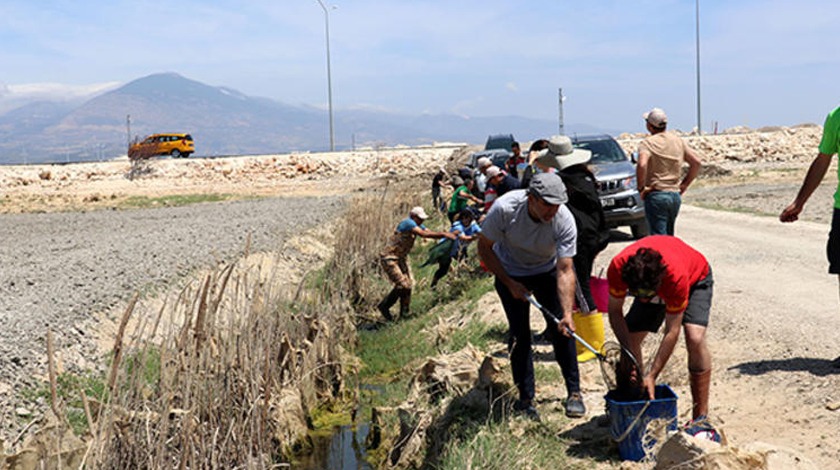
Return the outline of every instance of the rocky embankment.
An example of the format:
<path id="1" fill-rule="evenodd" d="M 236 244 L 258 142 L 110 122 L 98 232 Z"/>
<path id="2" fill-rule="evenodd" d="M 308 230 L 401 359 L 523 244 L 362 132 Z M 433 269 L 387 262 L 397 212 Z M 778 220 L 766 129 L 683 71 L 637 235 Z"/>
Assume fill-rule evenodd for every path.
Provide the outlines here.
<path id="1" fill-rule="evenodd" d="M 810 124 L 803 124 L 791 127 L 769 127 L 756 130 L 740 127 L 729 129 L 720 134 L 699 136 L 691 134 L 680 133 L 691 147 L 699 152 L 704 162 L 719 165 L 745 163 L 778 166 L 788 163 L 797 163 L 814 158 L 822 133 L 822 126 Z M 619 135 L 618 140 L 627 153 L 631 153 L 637 150 L 639 143 L 646 134 L 626 134 Z"/>

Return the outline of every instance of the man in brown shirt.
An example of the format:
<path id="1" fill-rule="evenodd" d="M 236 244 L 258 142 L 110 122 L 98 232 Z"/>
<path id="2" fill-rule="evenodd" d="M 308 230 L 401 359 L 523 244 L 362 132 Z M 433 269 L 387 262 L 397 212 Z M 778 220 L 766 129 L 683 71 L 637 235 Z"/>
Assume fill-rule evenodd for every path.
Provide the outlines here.
<path id="1" fill-rule="evenodd" d="M 644 201 L 646 217 L 651 235 L 674 235 L 675 222 L 681 203 L 681 196 L 698 174 L 701 164 L 698 155 L 678 135 L 667 131 L 667 116 L 661 108 L 654 108 L 643 115 L 649 135 L 639 145 L 639 156 L 637 164 L 637 181 L 640 187 L 640 195 Z M 688 173 L 682 178 L 682 167 L 684 161 L 689 165 Z"/>
<path id="2" fill-rule="evenodd" d="M 422 207 L 418 206 L 411 209 L 408 218 L 401 221 L 393 232 L 380 255 L 380 262 L 387 277 L 394 287 L 377 307 L 384 317 L 390 321 L 393 317 L 390 312 L 390 308 L 398 299 L 400 303 L 400 316 L 406 316 L 409 312 L 409 308 L 413 284 L 413 279 L 408 260 L 408 256 L 413 247 L 416 237 L 437 239 L 442 238 L 456 239 L 455 235 L 449 232 L 440 232 L 428 230 L 422 223 L 429 217 Z"/>

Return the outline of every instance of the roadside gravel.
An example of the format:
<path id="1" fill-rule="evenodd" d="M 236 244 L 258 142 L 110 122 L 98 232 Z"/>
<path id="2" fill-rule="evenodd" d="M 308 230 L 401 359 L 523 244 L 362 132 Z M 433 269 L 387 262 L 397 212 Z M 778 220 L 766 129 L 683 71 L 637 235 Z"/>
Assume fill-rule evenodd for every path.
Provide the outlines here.
<path id="1" fill-rule="evenodd" d="M 196 269 L 242 255 L 250 232 L 252 251 L 280 249 L 290 236 L 333 219 L 344 206 L 343 197 L 310 197 L 306 198 L 271 198 L 245 201 L 197 204 L 188 206 L 141 210 L 13 214 L 0 215 L 0 374 L 1 439 L 7 437 L 25 416 L 15 416 L 14 398 L 21 390 L 39 385 L 46 372 L 46 330 L 51 328 L 59 349 L 72 349 L 89 358 L 95 357 L 96 348 L 92 333 L 96 315 L 124 303 L 135 291 L 153 289 L 176 281 Z"/>

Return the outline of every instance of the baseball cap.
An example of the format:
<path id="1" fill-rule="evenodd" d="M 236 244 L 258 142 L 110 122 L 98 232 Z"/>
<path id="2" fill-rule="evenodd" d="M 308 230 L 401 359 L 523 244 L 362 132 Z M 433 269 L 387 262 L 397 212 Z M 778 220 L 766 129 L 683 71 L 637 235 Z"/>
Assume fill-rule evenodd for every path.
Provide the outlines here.
<path id="1" fill-rule="evenodd" d="M 487 157 L 480 157 L 477 161 L 477 165 L 479 169 L 492 165 L 492 161 Z"/>
<path id="2" fill-rule="evenodd" d="M 540 152 L 542 153 L 536 159 L 537 163 L 562 170 L 574 165 L 587 162 L 591 160 L 591 151 L 587 150 L 574 148 L 570 138 L 564 135 L 554 135 L 548 141 L 548 147 Z"/>
<path id="3" fill-rule="evenodd" d="M 486 171 L 485 174 L 488 179 L 493 178 L 501 173 L 501 169 L 495 165 L 491 165 Z"/>
<path id="4" fill-rule="evenodd" d="M 665 112 L 660 108 L 655 107 L 649 111 L 643 114 L 643 118 L 652 126 L 656 128 L 660 128 L 664 127 L 667 123 L 667 116 Z"/>
<path id="5" fill-rule="evenodd" d="M 417 207 L 412 208 L 409 215 L 412 216 L 416 217 L 422 220 L 424 220 L 428 219 L 428 216 L 425 211 L 421 206 L 415 206 Z"/>
<path id="6" fill-rule="evenodd" d="M 561 178 L 556 173 L 538 173 L 532 177 L 528 190 L 530 194 L 537 196 L 549 204 L 558 205 L 566 203 L 568 199 L 566 188 Z"/>

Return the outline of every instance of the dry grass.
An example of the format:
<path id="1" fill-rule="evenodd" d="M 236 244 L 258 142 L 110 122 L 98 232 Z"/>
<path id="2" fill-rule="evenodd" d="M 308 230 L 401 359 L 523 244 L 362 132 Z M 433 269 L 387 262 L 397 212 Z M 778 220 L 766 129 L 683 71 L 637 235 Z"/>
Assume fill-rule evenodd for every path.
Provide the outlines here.
<path id="1" fill-rule="evenodd" d="M 118 332 L 109 384 L 110 398 L 91 413 L 95 423 L 91 448 L 85 462 L 92 468 L 269 468 L 287 459 L 294 444 L 306 441 L 308 409 L 323 401 L 335 400 L 343 391 L 346 359 L 341 346 L 352 339 L 354 332 L 345 302 L 327 301 L 315 291 L 294 299 L 294 290 L 277 288 L 285 273 L 267 275 L 246 266 L 227 265 L 184 289 L 174 301 L 160 310 L 155 318 L 140 319 L 138 331 L 130 338 Z M 158 332 L 161 325 L 176 325 L 168 332 Z M 126 323 L 132 311 L 128 308 L 122 323 Z M 161 321 L 165 314 L 171 320 Z"/>
<path id="2" fill-rule="evenodd" d="M 89 434 L 73 455 L 86 468 L 275 468 L 287 466 L 294 453 L 308 447 L 311 409 L 355 396 L 344 381 L 358 373 L 358 360 L 346 352 L 356 341 L 356 314 L 379 299 L 386 285 L 379 272 L 378 255 L 394 226 L 418 201 L 417 190 L 386 188 L 382 192 L 354 200 L 344 218 L 336 223 L 334 257 L 325 265 L 315 286 L 306 281 L 290 286 L 290 275 L 263 262 L 250 263 L 248 254 L 236 263 L 217 267 L 167 300 L 152 315 L 135 308 L 137 297 L 131 300 L 119 324 L 112 349 L 109 373 L 101 379 L 101 394 L 74 388 L 73 399 L 83 411 Z M 55 395 L 56 378 L 51 374 L 51 402 L 58 416 L 57 429 L 67 431 L 70 407 Z M 55 466 L 57 455 L 43 446 L 29 449 L 41 463 Z"/>
<path id="3" fill-rule="evenodd" d="M 355 310 L 361 313 L 372 309 L 375 304 L 380 301 L 384 291 L 392 287 L 384 282 L 379 263 L 379 255 L 385 243 L 399 221 L 407 216 L 411 208 L 420 204 L 419 188 L 402 185 L 387 184 L 382 192 L 378 194 L 358 196 L 349 206 L 343 223 L 339 224 L 336 231 L 335 255 L 326 268 L 323 288 L 329 297 L 338 296 L 348 299 Z"/>

